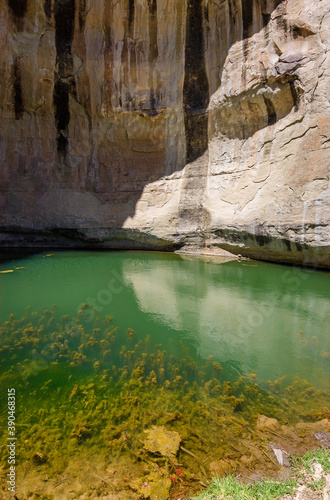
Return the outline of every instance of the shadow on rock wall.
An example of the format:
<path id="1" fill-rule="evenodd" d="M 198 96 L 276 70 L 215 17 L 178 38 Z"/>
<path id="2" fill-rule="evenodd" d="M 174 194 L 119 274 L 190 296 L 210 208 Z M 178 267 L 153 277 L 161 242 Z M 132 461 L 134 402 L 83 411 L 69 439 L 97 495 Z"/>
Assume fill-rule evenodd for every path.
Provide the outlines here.
<path id="1" fill-rule="evenodd" d="M 131 0 L 119 4 L 109 0 L 104 1 L 104 11 L 76 0 L 46 0 L 43 7 L 46 25 L 54 32 L 54 65 L 52 108 L 39 107 L 32 116 L 27 102 L 28 90 L 24 88 L 24 73 L 31 71 L 17 46 L 13 58 L 12 84 L 13 116 L 7 133 L 11 135 L 5 145 L 7 160 L 7 173 L 4 177 L 5 209 L 5 226 L 15 228 L 15 224 L 40 229 L 64 228 L 68 235 L 73 228 L 78 228 L 78 233 L 71 232 L 72 237 L 83 238 L 80 228 L 91 227 L 122 228 L 126 220 L 134 215 L 137 204 L 146 185 L 165 176 L 170 175 L 188 165 L 183 182 L 179 212 L 183 217 L 191 217 L 202 209 L 201 194 L 206 188 L 210 118 L 208 109 L 211 95 L 221 87 L 222 72 L 229 48 L 242 39 L 247 57 L 249 49 L 249 39 L 262 30 L 266 32 L 273 12 L 283 0 L 231 0 L 209 3 L 198 0 L 177 4 L 173 7 L 178 19 L 174 41 L 169 35 L 163 1 L 147 0 L 145 5 Z M 247 138 L 262 128 L 273 124 L 300 104 L 295 81 L 296 61 L 283 61 L 277 77 L 267 84 L 267 92 L 261 82 L 257 89 L 247 91 L 246 95 L 233 97 L 212 114 L 221 133 L 229 138 Z M 25 0 L 15 2 L 8 0 L 8 9 L 11 25 L 10 29 L 17 37 L 24 28 L 31 31 L 32 7 Z M 213 34 L 212 18 L 215 9 L 227 16 L 226 47 L 220 47 L 217 78 L 211 77 L 209 59 L 221 41 L 223 27 Z M 27 156 L 26 120 L 32 120 L 38 130 L 32 142 L 33 155 Z M 282 15 L 275 21 L 284 32 L 291 30 Z M 284 92 L 286 107 L 278 110 L 276 98 Z M 164 66 L 177 81 L 162 81 Z M 32 194 L 33 200 L 22 197 L 17 201 L 22 190 Z M 197 192 L 194 184 L 197 173 L 201 179 Z M 297 28 L 293 36 L 306 36 Z M 91 237 L 91 243 L 95 244 L 98 238 Z M 43 138 L 43 124 L 47 128 Z M 194 198 L 190 207 L 188 200 Z M 167 61 L 170 52 L 173 57 Z"/>

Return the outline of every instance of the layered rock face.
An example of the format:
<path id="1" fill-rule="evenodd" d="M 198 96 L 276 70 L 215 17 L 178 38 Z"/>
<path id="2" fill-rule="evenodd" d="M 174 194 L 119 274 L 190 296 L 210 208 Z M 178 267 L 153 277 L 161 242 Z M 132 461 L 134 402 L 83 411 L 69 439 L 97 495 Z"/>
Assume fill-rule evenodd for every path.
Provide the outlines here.
<path id="1" fill-rule="evenodd" d="M 125 0 L 0 0 L 0 44 L 2 53 L 0 98 L 1 172 L 0 203 L 1 245 L 96 246 L 114 248 L 222 248 L 251 257 L 330 268 L 330 235 L 329 132 L 330 126 L 329 79 L 330 14 L 326 0 Z"/>

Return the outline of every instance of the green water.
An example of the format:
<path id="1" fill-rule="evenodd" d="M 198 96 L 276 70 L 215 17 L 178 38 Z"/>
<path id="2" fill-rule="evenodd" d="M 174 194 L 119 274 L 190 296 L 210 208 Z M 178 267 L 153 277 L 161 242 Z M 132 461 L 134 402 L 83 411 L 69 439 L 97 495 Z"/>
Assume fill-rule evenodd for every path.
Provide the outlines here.
<path id="1" fill-rule="evenodd" d="M 0 415 L 3 422 L 7 420 L 7 389 L 15 389 L 16 404 L 17 470 L 18 498 L 46 499 L 69 499 L 59 488 L 66 482 L 73 489 L 70 498 L 93 498 L 117 491 L 116 498 L 126 500 L 177 498 L 182 488 L 189 497 L 214 471 L 212 463 L 226 463 L 228 470 L 239 470 L 248 462 L 253 469 L 263 467 L 262 436 L 254 430 L 259 414 L 278 419 L 281 424 L 293 426 L 299 422 L 314 422 L 329 417 L 330 346 L 329 341 L 329 273 L 298 269 L 250 261 L 220 263 L 162 253 L 132 252 L 43 252 L 0 264 Z M 0 448 L 0 477 L 5 480 L 8 467 L 8 450 L 3 444 Z M 158 451 L 169 448 L 166 439 L 179 443 L 174 453 Z M 7 423 L 0 430 L 1 443 L 7 442 Z M 302 440 L 291 427 L 289 440 Z M 278 467 L 268 458 L 267 474 Z M 1 485 L 2 498 L 11 498 Z M 90 465 L 97 474 L 87 476 Z M 109 480 L 116 475 L 115 487 Z"/>
<path id="2" fill-rule="evenodd" d="M 113 314 L 116 325 L 123 329 L 132 328 L 142 336 L 150 335 L 155 342 L 175 351 L 180 340 L 190 349 L 190 354 L 198 361 L 203 361 L 211 354 L 223 365 L 229 377 L 254 372 L 263 380 L 272 380 L 286 375 L 290 381 L 296 374 L 318 387 L 327 387 L 330 373 L 330 335 L 330 273 L 255 262 L 228 262 L 223 264 L 184 259 L 172 254 L 139 252 L 56 252 L 48 258 L 45 253 L 2 264 L 0 270 L 14 269 L 14 273 L 0 274 L 0 321 L 5 321 L 10 313 L 20 318 L 28 305 L 32 311 L 41 311 L 56 304 L 58 315 L 77 315 L 82 303 L 88 303 L 96 308 L 95 315 L 102 317 Z M 84 318 L 92 321 L 94 312 Z"/>

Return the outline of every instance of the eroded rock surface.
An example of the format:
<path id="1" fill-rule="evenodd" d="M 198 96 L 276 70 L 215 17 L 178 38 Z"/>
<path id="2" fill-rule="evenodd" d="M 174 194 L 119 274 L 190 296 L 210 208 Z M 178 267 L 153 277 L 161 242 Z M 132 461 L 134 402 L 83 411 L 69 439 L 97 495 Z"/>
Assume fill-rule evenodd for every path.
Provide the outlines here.
<path id="1" fill-rule="evenodd" d="M 330 14 L 326 0 L 225 0 L 221 1 L 135 0 L 60 0 L 16 1 L 0 0 L 0 43 L 2 56 L 0 98 L 1 171 L 0 204 L 1 244 L 19 246 L 67 245 L 142 248 L 219 247 L 245 256 L 330 268 L 329 103 L 329 52 Z"/>

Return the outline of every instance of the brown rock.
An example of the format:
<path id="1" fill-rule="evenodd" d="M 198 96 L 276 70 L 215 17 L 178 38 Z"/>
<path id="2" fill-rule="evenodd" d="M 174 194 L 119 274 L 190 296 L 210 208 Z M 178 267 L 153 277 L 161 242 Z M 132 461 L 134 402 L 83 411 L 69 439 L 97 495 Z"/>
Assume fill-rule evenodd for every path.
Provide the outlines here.
<path id="1" fill-rule="evenodd" d="M 221 477 L 222 476 L 227 475 L 232 473 L 234 468 L 230 461 L 224 460 L 217 460 L 219 461 L 214 461 L 210 463 L 209 468 L 212 474 L 213 475 Z"/>
<path id="2" fill-rule="evenodd" d="M 274 430 L 278 429 L 280 426 L 278 420 L 274 418 L 269 418 L 264 415 L 259 415 L 257 420 L 256 429 L 261 431 Z"/>
<path id="3" fill-rule="evenodd" d="M 298 435 L 302 435 L 303 436 L 307 434 L 308 433 L 313 433 L 321 431 L 330 433 L 330 423 L 328 419 L 324 419 L 317 422 L 301 422 L 297 424 L 296 424 L 295 428 Z"/>

